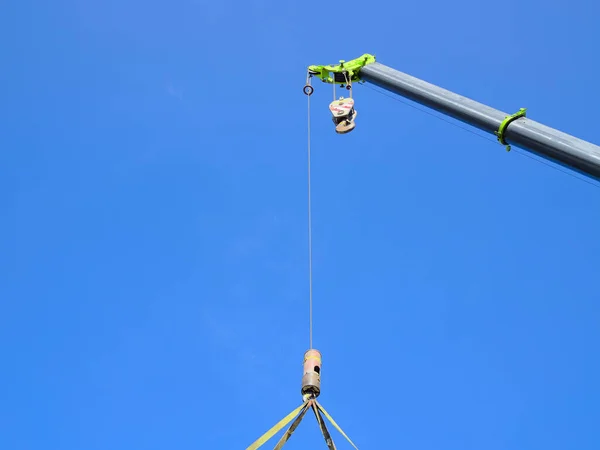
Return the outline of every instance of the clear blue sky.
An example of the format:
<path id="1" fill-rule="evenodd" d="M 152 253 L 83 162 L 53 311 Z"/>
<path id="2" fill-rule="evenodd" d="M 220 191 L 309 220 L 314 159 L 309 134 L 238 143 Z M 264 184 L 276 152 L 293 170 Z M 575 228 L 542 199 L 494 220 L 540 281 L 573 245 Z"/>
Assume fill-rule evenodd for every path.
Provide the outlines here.
<path id="1" fill-rule="evenodd" d="M 271 1 L 18 0 L 1 5 L 0 151 L 0 448 L 8 450 L 86 450 L 243 449 L 300 403 L 301 358 L 308 345 L 308 293 L 306 209 L 306 98 L 302 93 L 306 66 L 348 60 L 367 52 L 376 54 L 380 62 L 510 113 L 526 106 L 530 118 L 599 144 L 600 66 L 597 62 L 599 5 L 591 1 L 476 1 L 297 3 Z M 324 354 L 321 402 L 361 449 L 392 448 L 417 450 L 592 450 L 600 447 L 599 342 L 600 188 L 504 148 L 363 86 L 355 88 L 359 125 L 349 136 L 335 135 L 329 113 L 330 87 L 317 82 L 313 103 L 313 186 L 315 345 Z M 309 415 L 285 449 L 325 448 L 313 417 Z M 351 448 L 332 430 L 340 450 Z"/>

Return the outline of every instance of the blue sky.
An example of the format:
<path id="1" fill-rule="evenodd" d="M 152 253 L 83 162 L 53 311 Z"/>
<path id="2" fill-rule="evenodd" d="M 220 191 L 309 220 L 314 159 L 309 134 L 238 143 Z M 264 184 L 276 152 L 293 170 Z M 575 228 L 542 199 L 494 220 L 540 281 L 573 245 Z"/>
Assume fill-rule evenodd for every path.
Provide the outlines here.
<path id="1" fill-rule="evenodd" d="M 0 5 L 1 68 L 0 73 L 0 339 L 1 357 L 0 448 L 13 450 L 242 449 L 299 404 L 302 355 L 308 346 L 308 294 L 306 208 L 306 98 L 301 92 L 307 65 L 332 63 L 370 52 L 385 64 L 507 112 L 527 106 L 529 118 L 600 144 L 597 122 L 600 68 L 596 58 L 600 7 L 590 1 L 489 3 L 475 1 L 298 3 L 264 0 L 255 2 L 22 0 Z M 330 87 L 317 82 L 312 104 L 315 347 L 324 353 L 321 402 L 360 448 L 461 449 L 597 449 L 600 442 L 599 296 L 596 279 L 600 262 L 600 192 L 599 188 L 485 139 L 396 101 L 365 85 L 356 87 L 357 127 L 349 136 L 336 136 L 329 115 Z M 285 448 L 325 448 L 313 417 L 309 415 Z M 350 448 L 334 430 L 339 450 Z"/>

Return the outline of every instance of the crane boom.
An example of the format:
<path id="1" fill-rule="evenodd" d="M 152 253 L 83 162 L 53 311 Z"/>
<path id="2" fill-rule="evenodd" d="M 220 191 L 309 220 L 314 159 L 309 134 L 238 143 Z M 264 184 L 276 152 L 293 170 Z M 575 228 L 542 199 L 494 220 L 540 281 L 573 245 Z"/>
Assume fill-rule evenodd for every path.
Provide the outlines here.
<path id="1" fill-rule="evenodd" d="M 600 147 L 596 145 L 526 118 L 524 108 L 512 116 L 503 112 L 404 73 L 375 61 L 375 56 L 366 54 L 361 57 L 347 63 L 340 61 L 340 66 L 309 66 L 309 73 L 318 75 L 323 81 L 343 84 L 344 77 L 340 77 L 340 73 L 349 73 L 352 81 L 368 82 L 480 129 L 498 136 L 499 141 L 508 146 L 512 144 L 594 179 L 600 181 Z M 324 76 L 329 72 L 333 72 L 333 77 Z"/>

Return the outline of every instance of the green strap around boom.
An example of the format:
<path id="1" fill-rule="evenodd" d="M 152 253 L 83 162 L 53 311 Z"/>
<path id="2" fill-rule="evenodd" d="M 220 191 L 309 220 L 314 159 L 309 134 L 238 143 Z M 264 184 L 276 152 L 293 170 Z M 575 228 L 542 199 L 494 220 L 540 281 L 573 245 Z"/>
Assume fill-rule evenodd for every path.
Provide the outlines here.
<path id="1" fill-rule="evenodd" d="M 350 82 L 359 82 L 360 78 L 359 73 L 361 68 L 368 64 L 375 63 L 375 56 L 370 54 L 365 54 L 360 57 L 349 61 L 340 60 L 340 64 L 336 65 L 312 65 L 307 68 L 310 74 L 319 78 L 324 82 L 339 84 L 346 84 L 347 82 L 342 74 L 346 72 Z"/>
<path id="2" fill-rule="evenodd" d="M 498 130 L 495 133 L 500 144 L 504 145 L 507 151 L 510 151 L 511 147 L 504 139 L 504 134 L 509 124 L 515 120 L 522 117 L 526 117 L 526 108 L 520 108 L 520 110 L 514 114 L 505 117 L 505 119 L 501 123 Z"/>

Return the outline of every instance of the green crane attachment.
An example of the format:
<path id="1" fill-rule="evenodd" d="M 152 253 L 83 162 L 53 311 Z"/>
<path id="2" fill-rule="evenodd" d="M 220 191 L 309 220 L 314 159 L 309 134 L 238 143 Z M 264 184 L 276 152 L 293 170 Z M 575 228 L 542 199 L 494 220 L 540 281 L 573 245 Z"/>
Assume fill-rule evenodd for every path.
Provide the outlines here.
<path id="1" fill-rule="evenodd" d="M 375 62 L 375 56 L 370 54 L 365 54 L 360 57 L 349 61 L 340 60 L 338 65 L 312 65 L 308 67 L 309 74 L 321 79 L 322 82 L 338 84 L 347 84 L 350 82 L 361 82 L 359 73 L 362 68 L 367 65 Z"/>

